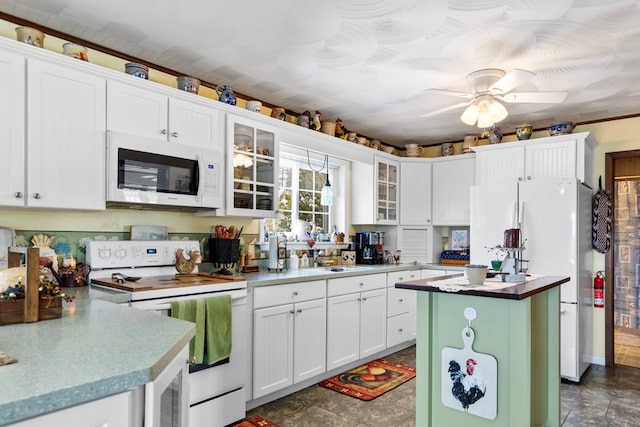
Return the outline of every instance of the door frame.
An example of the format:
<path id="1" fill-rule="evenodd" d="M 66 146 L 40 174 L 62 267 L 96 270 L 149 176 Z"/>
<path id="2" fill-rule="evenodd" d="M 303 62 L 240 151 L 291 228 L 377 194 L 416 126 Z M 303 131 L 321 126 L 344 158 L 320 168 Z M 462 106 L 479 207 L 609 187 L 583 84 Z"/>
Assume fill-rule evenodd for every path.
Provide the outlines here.
<path id="1" fill-rule="evenodd" d="M 615 311 L 614 298 L 615 294 L 614 257 L 615 233 L 615 222 L 612 217 L 611 242 L 611 246 L 605 255 L 605 366 L 614 366 L 615 362 L 614 317 Z M 605 153 L 605 189 L 614 195 L 614 186 L 616 173 L 615 168 L 615 160 L 625 158 L 640 157 L 640 150 L 629 150 L 627 151 Z M 612 206 L 612 215 L 615 211 L 615 202 Z M 606 280 L 611 277 L 614 280 Z"/>

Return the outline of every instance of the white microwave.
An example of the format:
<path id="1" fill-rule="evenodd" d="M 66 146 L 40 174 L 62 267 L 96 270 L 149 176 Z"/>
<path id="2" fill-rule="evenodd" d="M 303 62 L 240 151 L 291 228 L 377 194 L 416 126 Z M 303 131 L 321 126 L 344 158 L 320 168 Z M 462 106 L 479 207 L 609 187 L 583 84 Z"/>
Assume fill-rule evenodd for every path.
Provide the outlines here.
<path id="1" fill-rule="evenodd" d="M 218 151 L 172 142 L 158 140 L 109 131 L 107 139 L 107 205 L 146 208 L 181 208 L 181 210 L 196 210 L 221 208 L 223 203 L 222 190 L 222 155 Z"/>

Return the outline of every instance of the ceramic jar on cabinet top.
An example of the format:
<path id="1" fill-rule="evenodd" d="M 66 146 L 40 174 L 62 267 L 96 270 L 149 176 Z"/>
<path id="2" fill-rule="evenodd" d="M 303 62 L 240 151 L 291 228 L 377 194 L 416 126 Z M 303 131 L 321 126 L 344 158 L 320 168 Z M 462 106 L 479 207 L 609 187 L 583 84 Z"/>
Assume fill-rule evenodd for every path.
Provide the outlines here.
<path id="1" fill-rule="evenodd" d="M 236 97 L 231 86 L 224 85 L 216 87 L 216 92 L 218 95 L 218 100 L 227 104 L 235 106 L 236 104 Z"/>

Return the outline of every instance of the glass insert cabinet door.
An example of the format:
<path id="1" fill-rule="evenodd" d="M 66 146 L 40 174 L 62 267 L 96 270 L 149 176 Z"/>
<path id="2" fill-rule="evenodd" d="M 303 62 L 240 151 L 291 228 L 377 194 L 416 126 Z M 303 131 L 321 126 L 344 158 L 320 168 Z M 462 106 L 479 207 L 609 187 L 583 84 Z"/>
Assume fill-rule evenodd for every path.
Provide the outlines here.
<path id="1" fill-rule="evenodd" d="M 382 222 L 397 223 L 398 191 L 398 164 L 384 161 L 377 161 L 377 221 Z"/>
<path id="2" fill-rule="evenodd" d="M 273 213 L 277 208 L 277 148 L 275 131 L 267 126 L 248 120 L 244 121 L 238 118 L 229 118 L 228 129 L 231 130 L 232 148 L 233 191 L 229 206 L 234 213 L 239 214 L 266 216 L 269 212 Z"/>

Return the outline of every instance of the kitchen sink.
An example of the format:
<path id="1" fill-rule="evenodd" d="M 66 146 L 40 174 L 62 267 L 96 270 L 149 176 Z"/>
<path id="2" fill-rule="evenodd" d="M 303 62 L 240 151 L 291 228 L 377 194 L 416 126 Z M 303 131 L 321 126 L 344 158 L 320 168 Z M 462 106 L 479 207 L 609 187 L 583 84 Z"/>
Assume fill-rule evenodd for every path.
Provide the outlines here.
<path id="1" fill-rule="evenodd" d="M 318 269 L 333 272 L 346 272 L 365 271 L 370 269 L 372 267 L 362 266 L 353 266 L 340 265 L 336 266 L 318 267 Z"/>

